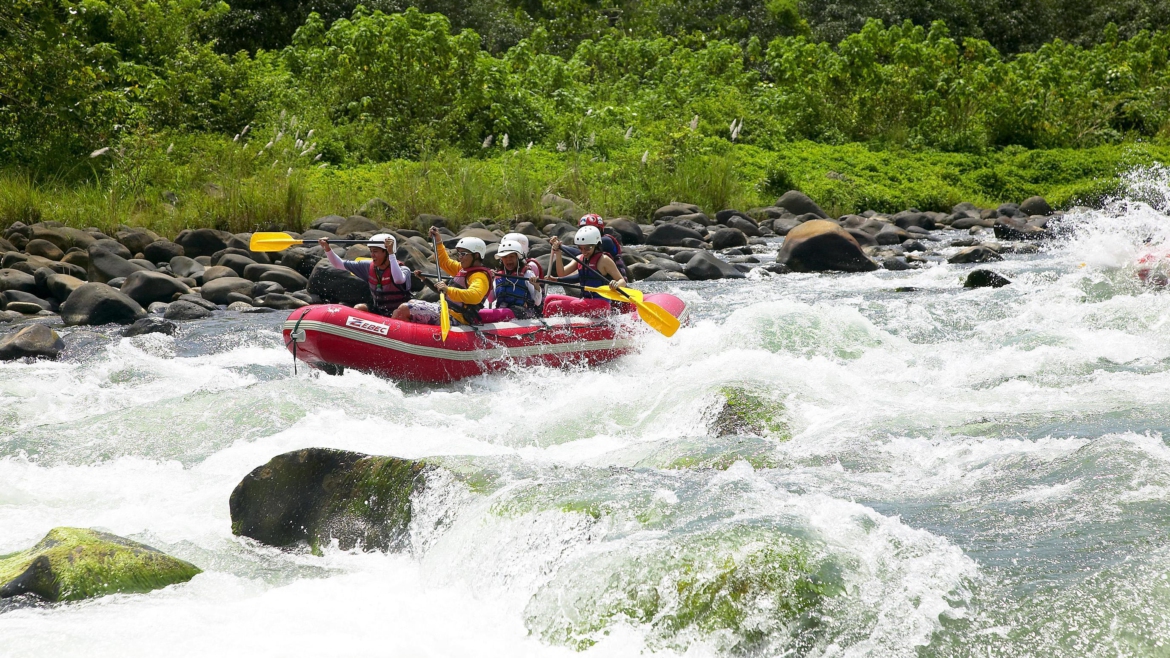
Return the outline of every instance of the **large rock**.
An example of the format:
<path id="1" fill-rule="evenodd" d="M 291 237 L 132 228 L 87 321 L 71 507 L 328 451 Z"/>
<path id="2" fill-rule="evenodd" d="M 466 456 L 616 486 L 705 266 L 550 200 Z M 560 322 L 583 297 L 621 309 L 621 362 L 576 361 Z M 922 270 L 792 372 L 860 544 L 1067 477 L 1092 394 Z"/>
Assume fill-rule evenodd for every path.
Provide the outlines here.
<path id="1" fill-rule="evenodd" d="M 642 229 L 640 225 L 628 219 L 618 218 L 607 222 L 607 229 L 611 229 L 618 234 L 621 240 L 624 245 L 635 245 L 642 244 L 644 237 Z"/>
<path id="2" fill-rule="evenodd" d="M 220 278 L 239 278 L 239 273 L 231 268 L 226 266 L 221 266 L 220 265 L 207 267 L 204 271 L 202 276 L 204 284 Z"/>
<path id="3" fill-rule="evenodd" d="M 27 244 L 25 251 L 30 255 L 38 256 L 55 261 L 60 261 L 65 255 L 61 249 L 51 242 L 40 239 L 34 239 Z"/>
<path id="4" fill-rule="evenodd" d="M 50 602 L 72 601 L 118 593 L 141 593 L 188 581 L 202 571 L 194 565 L 167 555 L 149 546 L 107 533 L 86 529 L 58 527 L 51 530 L 40 542 L 30 549 L 0 558 L 0 599 L 28 594 Z"/>
<path id="5" fill-rule="evenodd" d="M 1005 286 L 1011 284 L 1010 280 L 997 273 L 990 270 L 982 269 L 976 269 L 969 273 L 964 281 L 964 288 L 970 288 L 991 287 L 996 288 Z"/>
<path id="6" fill-rule="evenodd" d="M 646 237 L 646 244 L 657 246 L 684 246 L 684 240 L 689 239 L 701 241 L 703 236 L 698 231 L 678 224 L 669 222 L 655 227 Z"/>
<path id="7" fill-rule="evenodd" d="M 55 359 L 64 348 L 64 343 L 57 333 L 45 325 L 41 324 L 32 324 L 10 335 L 0 338 L 0 359 L 4 361 L 27 357 L 39 357 Z M 5 581 L 3 574 L 3 560 L 0 560 L 0 584 Z"/>
<path id="8" fill-rule="evenodd" d="M 259 264 L 249 256 L 236 253 L 224 253 L 217 259 L 213 257 L 212 261 L 213 267 L 227 267 L 233 270 L 239 277 L 245 277 L 244 271 L 249 266 Z"/>
<path id="9" fill-rule="evenodd" d="M 163 318 L 167 320 L 192 320 L 210 317 L 214 312 L 206 308 L 191 301 L 181 299 L 170 303 L 164 312 Z"/>
<path id="10" fill-rule="evenodd" d="M 13 290 L 0 293 L 0 300 L 7 304 L 6 310 L 20 310 L 13 305 L 17 303 L 30 304 L 38 307 L 30 312 L 35 314 L 41 310 L 46 310 L 50 311 L 54 310 L 54 305 L 49 301 L 34 294 Z"/>
<path id="11" fill-rule="evenodd" d="M 33 275 L 20 271 L 8 268 L 0 269 L 0 292 L 11 290 L 18 290 L 35 294 L 37 290 L 37 286 L 36 281 Z"/>
<path id="12" fill-rule="evenodd" d="M 654 211 L 652 217 L 653 221 L 667 218 L 698 213 L 702 211 L 697 205 L 677 202 L 673 202 Z"/>
<path id="13" fill-rule="evenodd" d="M 246 296 L 250 294 L 254 282 L 238 277 L 221 277 L 205 283 L 201 288 L 201 297 L 216 304 L 228 304 L 236 300 L 229 300 L 228 296 L 232 293 L 238 293 Z"/>
<path id="14" fill-rule="evenodd" d="M 156 317 L 146 317 L 135 322 L 123 330 L 122 337 L 132 337 L 154 333 L 158 333 L 166 335 L 173 335 L 177 327 L 174 323 L 162 318 Z"/>
<path id="15" fill-rule="evenodd" d="M 1040 196 L 1034 196 L 1027 199 L 1019 205 L 1019 210 L 1024 214 L 1031 216 L 1039 215 L 1044 216 L 1052 214 L 1052 209 L 1046 200 Z"/>
<path id="16" fill-rule="evenodd" d="M 717 230 L 710 236 L 712 247 L 717 250 L 734 247 L 746 246 L 748 243 L 747 236 L 740 230 L 736 228 L 722 228 Z"/>
<path id="17" fill-rule="evenodd" d="M 68 299 L 72 292 L 85 283 L 85 281 L 73 276 L 58 273 L 46 268 L 40 268 L 35 272 L 34 277 L 38 290 L 62 302 Z"/>
<path id="18" fill-rule="evenodd" d="M 368 283 L 364 280 L 358 278 L 344 270 L 340 270 L 326 265 L 313 269 L 308 282 L 308 292 L 319 297 L 326 302 L 343 304 L 351 306 L 361 303 L 370 304 L 372 301 Z"/>
<path id="19" fill-rule="evenodd" d="M 337 235 L 337 229 L 346 219 L 338 215 L 328 215 L 316 219 L 311 222 L 309 226 L 310 229 L 323 231 Z"/>
<path id="20" fill-rule="evenodd" d="M 829 271 L 860 272 L 877 270 L 879 266 L 867 257 L 854 237 L 834 222 L 822 220 L 811 220 L 803 223 L 789 231 L 782 246 L 777 255 L 776 262 L 798 272 Z"/>
<path id="21" fill-rule="evenodd" d="M 949 258 L 947 263 L 958 264 L 977 263 L 1004 260 L 996 251 L 982 245 L 976 245 L 964 249 Z"/>
<path id="22" fill-rule="evenodd" d="M 795 190 L 790 190 L 777 199 L 775 207 L 782 208 L 797 216 L 809 213 L 813 214 L 823 219 L 828 219 L 829 217 L 812 199 L 803 193 Z"/>
<path id="23" fill-rule="evenodd" d="M 894 222 L 897 227 L 903 229 L 908 229 L 911 227 L 916 227 L 928 230 L 935 230 L 936 224 L 933 217 L 925 213 L 908 211 L 903 211 L 894 216 Z"/>
<path id="24" fill-rule="evenodd" d="M 125 254 L 125 247 L 113 241 L 99 240 L 88 249 L 89 260 L 88 279 L 92 282 L 104 283 L 113 279 L 126 277 L 135 272 L 145 270 L 142 266 L 129 261 Z"/>
<path id="25" fill-rule="evenodd" d="M 274 292 L 259 296 L 253 299 L 252 306 L 268 308 L 279 310 L 290 310 L 307 306 L 307 302 L 287 294 Z"/>
<path id="26" fill-rule="evenodd" d="M 186 256 L 193 258 L 200 256 L 210 256 L 227 247 L 227 242 L 231 237 L 230 233 L 213 229 L 203 228 L 204 229 L 184 230 L 176 237 L 175 242 L 183 247 Z"/>
<path id="27" fill-rule="evenodd" d="M 167 240 L 156 240 L 145 247 L 142 251 L 145 259 L 157 264 L 169 263 L 173 259 L 181 256 L 185 256 L 185 251 L 181 245 Z"/>
<path id="28" fill-rule="evenodd" d="M 761 236 L 761 232 L 756 222 L 742 215 L 733 215 L 724 222 L 726 226 L 739 230 L 749 237 L 757 237 Z"/>
<path id="29" fill-rule="evenodd" d="M 719 259 L 708 251 L 701 250 L 694 253 L 684 266 L 683 272 L 689 280 L 708 280 L 726 278 L 742 278 L 746 276 L 732 265 Z"/>
<path id="30" fill-rule="evenodd" d="M 128 228 L 116 232 L 114 236 L 115 240 L 125 246 L 131 254 L 143 253 L 148 245 L 160 239 L 160 236 L 148 229 L 142 228 Z"/>
<path id="31" fill-rule="evenodd" d="M 202 278 L 205 271 L 205 266 L 191 258 L 186 256 L 176 256 L 171 259 L 169 263 L 171 272 L 177 276 L 183 278 L 192 278 L 198 280 Z"/>
<path id="32" fill-rule="evenodd" d="M 190 288 L 185 284 L 174 277 L 158 272 L 138 271 L 128 276 L 120 288 L 121 293 L 129 297 L 144 307 L 153 302 L 169 302 L 177 295 L 190 293 Z"/>
<path id="33" fill-rule="evenodd" d="M 334 231 L 339 236 L 345 236 L 354 233 L 376 233 L 381 228 L 379 223 L 360 215 L 353 215 L 344 220 Z"/>
<path id="34" fill-rule="evenodd" d="M 60 308 L 61 317 L 66 325 L 100 325 L 113 323 L 120 324 L 131 324 L 147 315 L 145 310 L 135 301 L 104 283 L 90 282 L 82 285 L 74 290 Z"/>
<path id="35" fill-rule="evenodd" d="M 295 270 L 304 276 L 310 277 L 315 266 L 325 257 L 324 250 L 319 247 L 293 247 L 286 250 L 281 255 L 280 264 Z M 399 253 L 402 251 L 402 244 L 400 243 Z"/>
<path id="36" fill-rule="evenodd" d="M 280 265 L 269 264 L 271 265 L 258 264 L 248 266 L 243 273 L 243 277 L 255 282 L 260 281 L 275 281 L 289 291 L 303 290 L 308 285 L 308 280 L 294 269 Z"/>
<path id="37" fill-rule="evenodd" d="M 340 549 L 395 550 L 408 546 L 412 510 L 411 497 L 425 487 L 427 474 L 432 468 L 424 462 L 320 448 L 311 448 L 279 455 L 250 473 L 234 488 L 229 501 L 233 532 L 273 546 L 288 547 L 305 544 L 317 549 L 336 539 Z"/>

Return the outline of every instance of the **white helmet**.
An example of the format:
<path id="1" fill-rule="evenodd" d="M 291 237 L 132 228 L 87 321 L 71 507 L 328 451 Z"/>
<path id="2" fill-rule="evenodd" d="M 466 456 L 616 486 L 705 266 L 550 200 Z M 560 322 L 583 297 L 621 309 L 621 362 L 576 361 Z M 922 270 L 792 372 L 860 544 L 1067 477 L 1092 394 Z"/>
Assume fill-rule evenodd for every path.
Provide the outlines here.
<path id="1" fill-rule="evenodd" d="M 514 241 L 520 244 L 521 249 L 520 254 L 523 256 L 527 257 L 530 246 L 529 237 L 525 234 L 513 232 L 505 234 L 502 239 L 504 241 Z M 501 241 L 501 249 L 503 243 Z"/>
<path id="2" fill-rule="evenodd" d="M 574 239 L 574 243 L 579 246 L 584 245 L 596 245 L 600 243 L 602 239 L 600 231 L 594 226 L 582 226 L 576 233 Z"/>
<path id="3" fill-rule="evenodd" d="M 388 233 L 379 233 L 371 237 L 366 244 L 367 247 L 385 249 L 385 243 L 388 239 L 393 247 L 391 253 L 395 252 L 397 247 L 396 238 L 392 235 Z"/>
<path id="4" fill-rule="evenodd" d="M 464 249 L 470 252 L 477 254 L 481 259 L 485 257 L 487 249 L 485 243 L 482 239 L 474 237 L 465 237 L 458 240 L 455 249 Z"/>
<path id="5" fill-rule="evenodd" d="M 524 254 L 525 250 L 522 244 L 518 241 L 505 237 L 499 244 L 498 250 L 496 256 L 499 258 L 508 254 L 515 254 L 522 257 Z"/>

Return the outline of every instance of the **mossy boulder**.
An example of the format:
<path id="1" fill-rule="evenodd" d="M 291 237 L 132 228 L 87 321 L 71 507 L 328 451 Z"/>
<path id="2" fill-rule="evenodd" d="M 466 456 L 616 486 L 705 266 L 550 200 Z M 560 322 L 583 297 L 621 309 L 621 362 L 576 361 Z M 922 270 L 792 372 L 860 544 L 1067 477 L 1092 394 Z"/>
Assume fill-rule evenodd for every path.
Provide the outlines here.
<path id="1" fill-rule="evenodd" d="M 90 529 L 59 527 L 52 530 L 37 544 L 28 550 L 0 557 L 0 600 L 27 594 L 52 602 L 79 600 L 116 593 L 141 593 L 188 581 L 202 571 L 198 567 L 167 555 L 151 547 L 114 535 Z"/>
<path id="2" fill-rule="evenodd" d="M 762 393 L 743 386 L 724 386 L 719 389 L 717 402 L 708 412 L 708 428 L 716 436 L 745 435 L 767 436 L 784 440 L 791 438 L 791 433 L 784 420 L 785 408 L 784 403 L 772 399 Z"/>
<path id="3" fill-rule="evenodd" d="M 306 544 L 315 551 L 336 539 L 340 548 L 388 551 L 399 550 L 408 543 L 412 511 L 411 498 L 425 486 L 427 473 L 435 467 L 424 462 L 323 448 L 309 448 L 279 455 L 251 472 L 237 485 L 230 498 L 232 532 L 276 547 L 291 547 Z"/>
<path id="4" fill-rule="evenodd" d="M 685 651 L 695 640 L 707 640 L 731 655 L 771 655 L 776 647 L 811 649 L 820 628 L 818 611 L 825 600 L 844 591 L 838 565 L 823 556 L 820 548 L 794 534 L 771 528 L 741 528 L 693 535 L 672 542 L 633 548 L 629 551 L 594 552 L 563 568 L 532 597 L 525 610 L 525 624 L 533 634 L 551 643 L 582 651 L 607 636 L 614 625 L 625 624 L 642 627 L 649 648 Z"/>

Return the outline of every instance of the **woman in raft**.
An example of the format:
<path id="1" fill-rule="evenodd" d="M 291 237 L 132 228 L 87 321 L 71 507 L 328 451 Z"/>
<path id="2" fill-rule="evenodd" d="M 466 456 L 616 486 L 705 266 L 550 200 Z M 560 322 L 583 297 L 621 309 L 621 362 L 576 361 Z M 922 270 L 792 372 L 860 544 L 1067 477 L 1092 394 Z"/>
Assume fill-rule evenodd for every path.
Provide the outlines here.
<path id="1" fill-rule="evenodd" d="M 450 258 L 437 229 L 432 227 L 429 234 L 437 244 L 436 259 L 443 271 L 452 276 L 449 282 L 440 280 L 435 282 L 435 289 L 447 298 L 451 321 L 467 325 L 481 324 L 480 312 L 484 308 L 491 286 L 492 271 L 483 265 L 483 259 L 486 254 L 486 245 L 483 240 L 473 237 L 460 238 L 455 247 L 456 259 Z M 403 304 L 399 310 L 408 314 L 407 318 L 400 318 L 396 314 L 394 319 L 408 319 L 412 322 L 427 324 L 440 324 L 440 304 L 416 299 Z"/>
<path id="2" fill-rule="evenodd" d="M 555 265 L 557 277 L 562 278 L 577 273 L 578 282 L 583 286 L 594 287 L 609 286 L 613 291 L 628 285 L 613 259 L 600 248 L 602 240 L 601 233 L 596 226 L 588 225 L 579 228 L 573 241 L 581 249 L 581 256 L 573 258 L 566 267 L 561 255 L 561 241 L 555 237 L 551 238 L 552 260 Z M 544 316 L 567 315 L 594 316 L 606 315 L 615 310 L 610 301 L 592 292 L 584 291 L 582 298 L 550 294 L 545 297 Z"/>

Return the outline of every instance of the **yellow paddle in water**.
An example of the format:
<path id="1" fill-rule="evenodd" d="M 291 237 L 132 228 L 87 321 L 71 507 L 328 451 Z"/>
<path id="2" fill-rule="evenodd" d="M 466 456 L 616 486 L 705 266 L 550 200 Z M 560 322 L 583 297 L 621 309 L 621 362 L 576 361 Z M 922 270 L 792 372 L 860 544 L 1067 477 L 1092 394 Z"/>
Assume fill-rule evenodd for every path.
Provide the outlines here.
<path id="1" fill-rule="evenodd" d="M 680 328 L 680 323 L 677 318 L 664 308 L 652 302 L 643 301 L 643 293 L 635 289 L 621 288 L 615 291 L 608 287 L 584 287 L 586 291 L 592 292 L 609 300 L 632 303 L 637 307 L 638 316 L 651 327 L 667 337 L 671 336 Z"/>
<path id="2" fill-rule="evenodd" d="M 257 232 L 252 234 L 249 244 L 249 250 L 255 252 L 271 252 L 282 251 L 292 247 L 316 244 L 318 240 L 306 240 L 293 237 L 287 233 L 279 232 Z M 345 240 L 329 239 L 330 244 L 367 244 L 369 240 Z"/>

